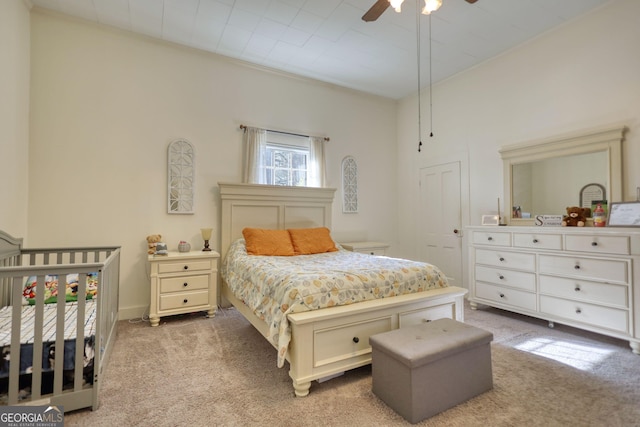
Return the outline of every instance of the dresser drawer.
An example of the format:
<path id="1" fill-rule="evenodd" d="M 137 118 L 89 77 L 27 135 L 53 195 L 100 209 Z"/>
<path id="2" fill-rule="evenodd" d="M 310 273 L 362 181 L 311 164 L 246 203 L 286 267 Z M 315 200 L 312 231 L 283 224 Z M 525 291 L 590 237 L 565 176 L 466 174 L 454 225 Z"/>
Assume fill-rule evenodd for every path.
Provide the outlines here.
<path id="1" fill-rule="evenodd" d="M 629 333 L 628 311 L 621 309 L 609 308 L 583 302 L 579 302 L 558 298 L 540 295 L 540 311 L 543 313 L 568 319 L 586 324 L 624 333 Z"/>
<path id="2" fill-rule="evenodd" d="M 453 303 L 448 304 L 444 304 L 437 306 L 401 313 L 399 315 L 399 328 L 425 323 L 442 318 L 449 318 L 453 319 L 455 316 L 455 308 Z"/>
<path id="3" fill-rule="evenodd" d="M 607 284 L 582 280 L 540 275 L 539 280 L 539 289 L 540 293 L 574 300 L 618 306 L 625 309 L 629 306 L 628 291 L 628 287 L 624 285 Z"/>
<path id="4" fill-rule="evenodd" d="M 629 261 L 623 260 L 602 259 L 548 255 L 540 255 L 539 260 L 539 272 L 543 274 L 553 274 L 584 278 L 588 280 L 600 280 L 610 283 L 628 283 Z"/>
<path id="5" fill-rule="evenodd" d="M 507 286 L 535 292 L 535 286 L 536 280 L 535 273 L 524 272 L 498 268 L 481 266 L 476 266 L 475 275 L 476 281 L 480 281 L 492 283 L 501 286 Z"/>
<path id="6" fill-rule="evenodd" d="M 475 252 L 476 263 L 481 264 L 507 268 L 531 271 L 535 271 L 535 254 L 531 253 L 522 253 L 505 251 L 493 250 L 477 249 Z"/>
<path id="7" fill-rule="evenodd" d="M 514 233 L 513 241 L 514 247 L 531 248 L 538 249 L 561 250 L 562 248 L 562 236 L 559 234 L 546 234 L 524 233 Z"/>
<path id="8" fill-rule="evenodd" d="M 476 297 L 496 302 L 518 308 L 521 308 L 532 311 L 536 311 L 536 294 L 514 289 L 502 287 L 480 282 L 476 282 L 475 287 Z"/>
<path id="9" fill-rule="evenodd" d="M 591 235 L 566 235 L 566 249 L 572 251 L 577 251 L 604 254 L 616 254 L 625 255 L 630 253 L 630 240 L 628 236 L 613 236 Z"/>
<path id="10" fill-rule="evenodd" d="M 207 289 L 209 284 L 209 275 L 185 275 L 178 277 L 160 278 L 160 293 L 162 294 L 171 292 L 188 291 L 202 289 Z"/>
<path id="11" fill-rule="evenodd" d="M 158 264 L 158 274 L 175 273 L 184 273 L 193 271 L 212 270 L 213 268 L 212 259 L 201 259 L 199 260 L 187 260 L 171 262 L 163 262 Z"/>
<path id="12" fill-rule="evenodd" d="M 206 291 L 200 291 L 168 294 L 164 295 L 160 295 L 160 309 L 161 311 L 187 308 L 201 306 L 205 306 L 209 304 L 209 293 Z"/>
<path id="13" fill-rule="evenodd" d="M 388 316 L 331 328 L 324 329 L 316 331 L 314 337 L 314 367 L 318 367 L 362 355 L 370 353 L 371 349 L 369 342 L 369 337 L 375 334 L 390 331 L 392 328 L 392 317 Z"/>
<path id="14" fill-rule="evenodd" d="M 503 232 L 492 232 L 488 231 L 486 232 L 475 231 L 473 234 L 473 243 L 478 244 L 497 246 L 511 246 L 511 233 Z"/>

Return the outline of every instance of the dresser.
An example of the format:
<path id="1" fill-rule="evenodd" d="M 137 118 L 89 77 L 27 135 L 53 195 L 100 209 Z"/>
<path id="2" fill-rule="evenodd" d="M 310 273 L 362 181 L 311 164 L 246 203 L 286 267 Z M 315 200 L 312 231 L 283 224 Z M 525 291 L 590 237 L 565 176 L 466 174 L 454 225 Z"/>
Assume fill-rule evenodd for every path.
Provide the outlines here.
<path id="1" fill-rule="evenodd" d="M 482 304 L 547 320 L 551 328 L 555 322 L 627 340 L 635 354 L 640 354 L 640 230 L 627 228 L 559 227 L 482 226 L 465 228 L 469 255 L 469 300 L 473 309 Z"/>
<path id="2" fill-rule="evenodd" d="M 150 279 L 151 285 L 151 294 L 149 318 L 152 326 L 158 326 L 160 317 L 171 315 L 201 311 L 206 311 L 208 316 L 214 316 L 217 308 L 217 274 L 218 262 L 220 255 L 214 251 L 194 252 L 169 252 L 167 256 L 149 255 L 148 260 L 151 267 Z"/>
<path id="3" fill-rule="evenodd" d="M 349 242 L 341 243 L 341 246 L 350 251 L 368 254 L 371 255 L 386 255 L 386 251 L 390 244 L 380 242 L 364 241 L 360 242 Z"/>

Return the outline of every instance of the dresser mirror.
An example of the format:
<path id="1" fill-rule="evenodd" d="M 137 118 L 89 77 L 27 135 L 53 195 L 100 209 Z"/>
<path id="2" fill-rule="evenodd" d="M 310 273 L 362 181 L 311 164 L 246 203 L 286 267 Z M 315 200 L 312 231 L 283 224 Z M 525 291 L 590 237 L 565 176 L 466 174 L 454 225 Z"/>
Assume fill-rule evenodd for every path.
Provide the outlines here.
<path id="1" fill-rule="evenodd" d="M 501 213 L 510 225 L 534 225 L 537 215 L 564 215 L 567 206 L 581 206 L 581 191 L 587 186 L 601 186 L 610 203 L 622 201 L 622 181 L 621 146 L 626 128 L 622 126 L 608 128 L 541 140 L 506 146 L 499 150 L 504 164 L 504 189 L 505 211 Z"/>

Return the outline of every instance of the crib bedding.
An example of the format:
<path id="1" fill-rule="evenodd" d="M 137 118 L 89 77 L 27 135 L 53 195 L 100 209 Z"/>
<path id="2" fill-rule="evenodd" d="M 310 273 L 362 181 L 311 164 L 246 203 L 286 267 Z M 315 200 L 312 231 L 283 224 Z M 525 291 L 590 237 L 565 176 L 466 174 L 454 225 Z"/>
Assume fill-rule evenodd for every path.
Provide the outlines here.
<path id="1" fill-rule="evenodd" d="M 244 239 L 239 239 L 232 243 L 223 262 L 221 274 L 230 290 L 261 319 L 270 326 L 268 338 L 278 351 L 278 367 L 284 366 L 291 335 L 287 314 L 350 304 L 380 298 L 384 298 L 447 287 L 448 283 L 445 275 L 436 266 L 426 263 L 386 257 L 378 257 L 347 251 L 341 248 L 336 252 L 291 256 L 256 256 L 247 254 Z"/>
<path id="2" fill-rule="evenodd" d="M 36 307 L 32 305 L 22 305 L 20 364 L 20 374 L 30 373 L 33 359 L 34 326 L 36 311 Z M 55 351 L 57 304 L 45 304 L 43 312 L 43 341 L 42 368 L 43 372 L 49 372 L 53 370 L 53 355 Z M 75 349 L 77 332 L 77 320 L 78 302 L 69 302 L 65 304 L 64 357 L 64 370 L 70 370 L 74 368 Z M 0 350 L 2 359 L 0 361 L 0 379 L 9 376 L 12 306 L 0 308 Z M 97 302 L 96 299 L 86 300 L 85 307 L 84 330 L 84 367 L 88 367 L 93 365 Z"/>

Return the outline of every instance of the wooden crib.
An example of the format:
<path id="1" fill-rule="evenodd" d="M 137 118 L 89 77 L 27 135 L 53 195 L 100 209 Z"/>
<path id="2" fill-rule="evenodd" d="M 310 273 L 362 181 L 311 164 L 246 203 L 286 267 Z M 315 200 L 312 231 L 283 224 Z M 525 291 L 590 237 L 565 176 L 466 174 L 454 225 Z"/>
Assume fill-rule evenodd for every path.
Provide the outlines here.
<path id="1" fill-rule="evenodd" d="M 61 405 L 65 412 L 87 407 L 98 408 L 98 394 L 102 375 L 115 339 L 118 316 L 118 302 L 120 259 L 120 248 L 116 246 L 39 249 L 26 249 L 22 247 L 22 239 L 0 232 L 0 405 Z"/>

